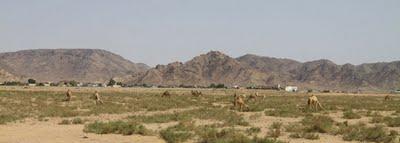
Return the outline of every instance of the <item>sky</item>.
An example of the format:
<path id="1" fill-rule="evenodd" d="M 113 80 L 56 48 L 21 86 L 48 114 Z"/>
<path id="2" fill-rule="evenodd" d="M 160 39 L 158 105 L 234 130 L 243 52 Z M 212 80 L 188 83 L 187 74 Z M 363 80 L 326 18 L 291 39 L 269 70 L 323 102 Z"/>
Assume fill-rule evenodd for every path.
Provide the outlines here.
<path id="1" fill-rule="evenodd" d="M 176 61 L 186 61 L 195 56 L 214 50 L 220 51 L 235 58 L 248 53 L 263 56 L 294 59 L 302 62 L 321 59 L 328 59 L 340 64 L 350 63 L 354 64 L 400 60 L 400 0 L 250 0 L 0 0 L 0 52 L 11 52 L 26 49 L 83 48 L 108 50 L 134 62 L 140 62 L 153 66 L 157 64 L 165 64 Z"/>

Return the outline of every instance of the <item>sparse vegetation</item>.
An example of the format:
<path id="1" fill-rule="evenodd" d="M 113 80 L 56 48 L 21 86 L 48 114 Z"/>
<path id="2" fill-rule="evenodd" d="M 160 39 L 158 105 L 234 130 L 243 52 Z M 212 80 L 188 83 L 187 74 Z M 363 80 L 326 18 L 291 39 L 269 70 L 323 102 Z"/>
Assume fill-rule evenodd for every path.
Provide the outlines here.
<path id="1" fill-rule="evenodd" d="M 356 113 L 352 111 L 354 110 L 349 109 L 351 110 L 348 110 L 344 112 L 343 113 L 343 118 L 346 119 L 360 119 L 361 117 L 362 116 Z"/>
<path id="2" fill-rule="evenodd" d="M 204 95 L 200 98 L 191 95 L 191 89 L 151 89 L 141 88 L 134 92 L 114 92 L 100 91 L 103 96 L 104 104 L 97 106 L 90 98 L 92 92 L 74 92 L 73 97 L 69 103 L 61 102 L 65 95 L 65 91 L 60 92 L 36 91 L 0 91 L 0 125 L 26 118 L 33 118 L 42 121 L 54 120 L 54 117 L 65 119 L 58 121 L 60 125 L 84 124 L 89 118 L 91 122 L 85 124 L 84 131 L 97 134 L 118 134 L 129 135 L 133 134 L 159 136 L 167 142 L 198 142 L 209 143 L 232 142 L 255 143 L 281 143 L 275 138 L 301 138 L 311 140 L 317 140 L 325 134 L 334 135 L 340 135 L 344 140 L 366 142 L 385 142 L 392 141 L 397 136 L 397 132 L 388 129 L 397 130 L 400 125 L 400 118 L 390 112 L 400 111 L 398 103 L 390 101 L 385 102 L 385 106 L 375 102 L 380 98 L 373 96 L 317 96 L 324 104 L 325 111 L 313 112 L 302 110 L 306 105 L 308 96 L 294 95 L 273 91 L 261 91 L 267 92 L 269 96 L 245 103 L 249 105 L 249 112 L 240 112 L 232 109 L 232 97 L 223 95 L 232 95 L 236 92 L 240 94 L 246 94 L 238 90 L 222 89 L 205 90 L 199 89 Z M 369 125 L 350 125 L 351 121 L 342 123 L 332 120 L 343 116 L 335 114 L 331 114 L 344 109 L 343 118 L 348 119 L 358 119 L 363 115 L 371 118 Z M 92 121 L 98 114 L 122 114 L 115 116 L 117 121 Z M 268 119 L 282 118 L 286 119 L 272 124 L 269 128 L 260 126 L 260 122 L 273 122 Z M 174 96 L 167 98 L 160 98 L 161 94 L 167 90 Z M 154 129 L 154 125 L 165 124 L 169 126 Z M 298 120 L 298 122 L 290 123 L 286 120 Z M 393 101 L 398 101 L 396 96 Z M 144 128 L 148 126 L 151 130 Z"/>
<path id="3" fill-rule="evenodd" d="M 132 122 L 117 121 L 109 122 L 101 122 L 95 121 L 97 122 L 91 123 L 85 126 L 84 131 L 86 132 L 100 134 L 116 134 L 131 135 L 133 134 L 148 135 L 152 133 L 142 125 Z"/>

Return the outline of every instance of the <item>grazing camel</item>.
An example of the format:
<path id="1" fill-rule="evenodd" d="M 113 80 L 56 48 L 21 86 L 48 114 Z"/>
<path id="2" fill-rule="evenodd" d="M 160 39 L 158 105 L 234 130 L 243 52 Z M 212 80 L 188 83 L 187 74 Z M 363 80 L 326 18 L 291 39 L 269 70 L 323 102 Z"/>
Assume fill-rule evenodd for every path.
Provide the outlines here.
<path id="1" fill-rule="evenodd" d="M 162 97 L 171 97 L 171 95 L 169 91 L 165 91 L 161 96 Z"/>
<path id="2" fill-rule="evenodd" d="M 247 108 L 248 111 L 249 109 L 248 105 L 246 105 L 242 97 L 237 95 L 238 94 L 234 94 L 234 98 L 233 105 L 234 103 L 234 108 L 237 106 L 239 106 L 239 111 L 243 111 L 243 107 Z"/>
<path id="3" fill-rule="evenodd" d="M 99 91 L 95 91 L 94 95 L 93 95 L 95 102 L 96 106 L 98 104 L 103 104 L 103 101 L 102 101 L 98 92 Z"/>
<path id="4" fill-rule="evenodd" d="M 391 98 L 389 94 L 385 96 L 384 101 L 387 101 L 392 100 L 392 96 Z"/>
<path id="5" fill-rule="evenodd" d="M 203 95 L 201 91 L 196 91 L 198 90 L 194 91 L 192 90 L 191 92 L 192 96 L 199 97 Z"/>
<path id="6" fill-rule="evenodd" d="M 63 101 L 69 102 L 71 100 L 72 94 L 72 92 L 69 88 L 66 93 L 66 97 Z"/>
<path id="7" fill-rule="evenodd" d="M 318 99 L 315 95 L 313 95 L 308 98 L 308 102 L 306 103 L 308 103 L 308 107 L 312 109 L 313 108 L 315 109 L 313 110 L 318 110 L 318 108 L 324 109 L 320 103 Z"/>

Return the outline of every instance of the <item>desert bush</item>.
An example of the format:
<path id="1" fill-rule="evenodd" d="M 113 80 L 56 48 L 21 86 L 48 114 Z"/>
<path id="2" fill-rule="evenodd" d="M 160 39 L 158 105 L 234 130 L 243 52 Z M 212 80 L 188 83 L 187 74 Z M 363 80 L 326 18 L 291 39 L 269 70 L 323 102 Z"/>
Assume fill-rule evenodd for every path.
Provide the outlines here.
<path id="1" fill-rule="evenodd" d="M 400 127 L 400 117 L 390 118 L 392 117 L 386 117 L 384 120 L 387 126 L 392 127 Z"/>
<path id="2" fill-rule="evenodd" d="M 340 126 L 339 133 L 343 135 L 343 140 L 348 141 L 352 141 L 371 142 L 388 142 L 394 141 L 397 132 L 393 132 L 389 134 L 388 135 L 382 126 L 367 127 L 364 123 L 358 123 L 358 124 L 346 126 Z"/>
<path id="3" fill-rule="evenodd" d="M 352 111 L 354 110 L 349 109 L 351 110 L 344 111 L 343 114 L 343 118 L 346 119 L 360 119 L 361 117 L 362 116 L 356 113 Z"/>
<path id="4" fill-rule="evenodd" d="M 248 128 L 246 131 L 247 134 L 251 136 L 251 135 L 255 135 L 261 132 L 261 129 L 258 127 L 250 127 L 252 128 Z"/>
<path id="5" fill-rule="evenodd" d="M 195 135 L 191 132 L 195 128 L 193 123 L 188 121 L 189 122 L 180 122 L 179 124 L 168 128 L 160 131 L 160 134 L 161 136 L 166 142 L 171 143 L 179 143 L 184 142 L 192 138 Z"/>
<path id="6" fill-rule="evenodd" d="M 327 116 L 318 115 L 316 116 L 306 116 L 301 122 L 301 123 L 304 127 L 304 131 L 307 132 L 313 132 L 324 133 L 328 133 L 333 131 L 334 124 L 334 120 L 331 117 Z"/>
<path id="7" fill-rule="evenodd" d="M 282 135 L 281 134 L 282 123 L 278 122 L 274 122 L 269 128 L 268 136 L 270 137 L 277 138 Z"/>
<path id="8" fill-rule="evenodd" d="M 115 121 L 111 122 L 101 122 L 95 121 L 97 122 L 91 123 L 85 126 L 84 131 L 85 132 L 100 134 L 116 134 L 131 135 L 133 134 L 148 135 L 152 133 L 142 125 L 132 122 Z"/>
<path id="9" fill-rule="evenodd" d="M 71 121 L 66 119 L 63 120 L 59 123 L 57 124 L 62 125 L 67 125 L 71 124 Z"/>
<path id="10" fill-rule="evenodd" d="M 215 128 L 211 128 L 207 127 L 208 128 L 203 128 L 199 129 L 196 133 L 200 136 L 200 138 L 199 142 L 202 143 L 284 143 L 282 142 L 277 140 L 268 138 L 269 137 L 259 138 L 255 137 L 252 139 L 241 133 L 241 131 L 230 128 L 219 131 Z"/>
<path id="11" fill-rule="evenodd" d="M 268 110 L 264 112 L 266 116 L 270 116 L 285 117 L 291 117 L 295 118 L 296 117 L 303 116 L 304 114 L 304 113 L 294 108 L 282 108 L 280 109 Z"/>
<path id="12" fill-rule="evenodd" d="M 73 124 L 82 124 L 85 122 L 80 118 L 75 118 L 71 121 L 72 123 Z"/>
<path id="13" fill-rule="evenodd" d="M 302 138 L 308 139 L 311 140 L 316 140 L 320 139 L 319 135 L 314 133 L 303 133 Z"/>
<path id="14" fill-rule="evenodd" d="M 22 117 L 19 117 L 15 115 L 8 114 L 6 115 L 0 115 L 0 124 L 4 124 L 8 122 L 12 122 L 17 120 L 21 118 Z"/>

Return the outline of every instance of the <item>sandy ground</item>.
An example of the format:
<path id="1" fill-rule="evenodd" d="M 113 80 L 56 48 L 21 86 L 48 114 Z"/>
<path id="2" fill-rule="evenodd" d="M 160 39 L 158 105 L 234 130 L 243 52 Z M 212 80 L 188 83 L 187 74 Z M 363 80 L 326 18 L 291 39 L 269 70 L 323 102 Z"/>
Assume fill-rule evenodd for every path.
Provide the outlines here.
<path id="1" fill-rule="evenodd" d="M 89 134 L 83 133 L 84 125 L 59 125 L 53 122 L 38 122 L 28 121 L 23 123 L 14 123 L 3 126 L 0 127 L 0 143 L 116 143 L 114 142 L 123 143 L 163 143 L 164 141 L 158 137 L 154 136 L 137 136 L 139 135 L 126 136 L 110 134 L 104 135 Z"/>

